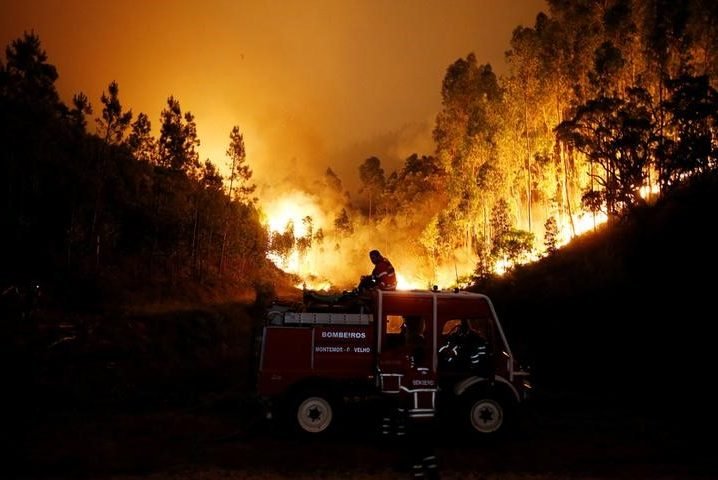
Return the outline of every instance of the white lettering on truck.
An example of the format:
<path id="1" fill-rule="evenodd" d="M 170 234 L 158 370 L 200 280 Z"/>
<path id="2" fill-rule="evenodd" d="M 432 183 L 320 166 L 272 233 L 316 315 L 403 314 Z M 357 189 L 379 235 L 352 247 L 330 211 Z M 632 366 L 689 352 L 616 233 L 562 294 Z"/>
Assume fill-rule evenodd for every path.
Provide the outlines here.
<path id="1" fill-rule="evenodd" d="M 319 346 L 315 348 L 315 352 L 322 353 L 339 353 L 344 352 L 344 347 L 333 347 Z"/>
<path id="2" fill-rule="evenodd" d="M 321 338 L 330 338 L 353 339 L 366 339 L 366 332 L 360 332 L 326 331 L 322 331 Z"/>
<path id="3" fill-rule="evenodd" d="M 332 346 L 315 346 L 315 352 L 320 353 L 347 353 L 351 352 L 356 353 L 371 353 L 371 347 L 354 347 Z"/>

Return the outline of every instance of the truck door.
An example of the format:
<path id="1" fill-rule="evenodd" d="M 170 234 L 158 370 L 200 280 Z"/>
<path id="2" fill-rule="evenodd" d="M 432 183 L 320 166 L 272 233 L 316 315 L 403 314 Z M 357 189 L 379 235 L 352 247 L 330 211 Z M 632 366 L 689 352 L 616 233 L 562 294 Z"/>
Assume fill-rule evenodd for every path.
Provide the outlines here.
<path id="1" fill-rule="evenodd" d="M 382 296 L 383 310 L 380 315 L 382 331 L 377 370 L 381 389 L 390 403 L 396 409 L 397 421 L 401 424 L 413 426 L 407 428 L 415 429 L 418 424 L 434 419 L 436 405 L 437 385 L 436 372 L 433 367 L 434 359 L 433 351 L 435 322 L 434 318 L 435 304 L 434 297 L 427 293 L 408 292 L 400 294 Z"/>
<path id="2" fill-rule="evenodd" d="M 408 365 L 406 330 L 403 317 L 399 315 L 388 315 L 383 317 L 382 334 L 380 340 L 380 352 L 378 356 L 378 363 L 377 367 L 380 386 L 382 392 L 392 394 L 399 393 L 399 388 L 403 374 Z"/>
<path id="3" fill-rule="evenodd" d="M 433 320 L 434 304 L 432 295 L 418 295 L 413 292 L 404 294 L 382 295 L 382 310 L 378 316 L 378 322 L 381 322 L 378 343 L 378 376 L 381 390 L 386 393 L 397 393 L 403 377 L 409 369 L 424 368 L 432 370 Z"/>

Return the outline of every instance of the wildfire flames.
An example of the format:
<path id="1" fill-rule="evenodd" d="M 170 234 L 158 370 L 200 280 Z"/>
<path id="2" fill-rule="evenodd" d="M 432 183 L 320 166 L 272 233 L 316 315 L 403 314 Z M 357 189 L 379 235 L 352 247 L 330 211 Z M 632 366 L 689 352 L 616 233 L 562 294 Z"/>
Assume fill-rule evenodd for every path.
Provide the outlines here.
<path id="1" fill-rule="evenodd" d="M 310 197 L 302 192 L 296 192 L 290 195 L 286 195 L 274 200 L 270 200 L 264 203 L 266 225 L 270 234 L 282 234 L 290 230 L 294 239 L 305 237 L 308 233 L 309 227 L 305 219 L 310 216 L 318 227 L 322 225 L 321 220 L 323 216 L 320 210 Z M 303 268 L 298 249 L 294 247 L 288 255 L 281 256 L 274 252 L 269 252 L 269 257 L 276 266 L 288 272 L 302 276 L 310 274 L 306 267 Z"/>
<path id="2" fill-rule="evenodd" d="M 338 237 L 333 230 L 334 212 L 328 212 L 321 199 L 301 191 L 294 191 L 263 202 L 264 221 L 271 235 L 291 236 L 292 242 L 289 250 L 281 255 L 271 250 L 267 257 L 279 268 L 300 278 L 297 287 L 320 291 L 349 290 L 356 286 L 361 275 L 367 274 L 373 269 L 366 252 L 378 247 L 393 263 L 397 271 L 398 289 L 404 290 L 437 288 L 446 289 L 466 286 L 476 268 L 477 257 L 464 251 L 457 251 L 451 264 L 426 267 L 426 259 L 418 259 L 409 254 L 409 245 L 400 243 L 378 245 L 372 239 L 387 237 L 377 234 L 377 226 L 355 226 L 354 232 L 346 237 Z M 566 218 L 560 220 L 557 247 L 565 245 L 575 236 L 594 229 L 608 219 L 604 213 L 581 213 L 574 215 L 572 223 Z M 544 255 L 546 251 L 535 248 L 531 254 L 522 259 L 521 263 L 536 261 Z M 498 261 L 492 269 L 497 274 L 502 274 L 513 265 L 505 261 Z M 537 234 L 536 245 L 542 245 L 542 236 Z"/>

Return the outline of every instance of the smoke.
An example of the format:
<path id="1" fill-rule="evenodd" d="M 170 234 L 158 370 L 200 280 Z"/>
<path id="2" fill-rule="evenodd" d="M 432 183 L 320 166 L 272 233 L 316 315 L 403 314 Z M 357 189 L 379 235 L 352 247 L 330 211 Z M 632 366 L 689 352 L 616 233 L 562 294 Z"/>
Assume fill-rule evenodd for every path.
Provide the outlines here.
<path id="1" fill-rule="evenodd" d="M 252 123 L 252 130 L 248 131 L 245 139 L 247 150 L 247 158 L 254 171 L 254 177 L 264 191 L 276 189 L 282 191 L 288 188 L 297 188 L 311 193 L 311 185 L 323 172 L 329 156 L 321 134 L 313 125 L 313 121 L 297 113 L 268 111 L 259 117 L 255 117 Z M 271 192 L 265 192 L 269 195 L 260 195 L 260 199 L 271 198 Z"/>
<path id="2" fill-rule="evenodd" d="M 358 172 L 359 167 L 366 159 L 373 156 L 379 158 L 386 175 L 390 176 L 391 172 L 402 168 L 405 160 L 413 154 L 432 154 L 435 148 L 432 137 L 433 119 L 427 119 L 423 122 L 407 123 L 393 131 L 368 138 L 340 149 L 332 156 L 338 160 L 336 168 L 332 166 L 342 179 L 348 191 L 357 193 L 360 187 Z"/>

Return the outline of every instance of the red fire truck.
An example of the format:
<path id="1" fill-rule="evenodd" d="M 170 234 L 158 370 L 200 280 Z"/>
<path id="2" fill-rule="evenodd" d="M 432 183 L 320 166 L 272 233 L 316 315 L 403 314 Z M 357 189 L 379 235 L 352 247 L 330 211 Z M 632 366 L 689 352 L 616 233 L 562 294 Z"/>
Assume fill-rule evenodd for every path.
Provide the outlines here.
<path id="1" fill-rule="evenodd" d="M 455 422 L 466 431 L 479 437 L 489 437 L 505 430 L 530 389 L 529 374 L 521 368 L 514 357 L 490 299 L 479 293 L 430 291 L 386 291 L 376 290 L 366 295 L 322 296 L 309 293 L 301 305 L 274 304 L 269 310 L 262 331 L 259 351 L 257 384 L 259 396 L 267 400 L 272 416 L 287 419 L 299 433 L 324 434 L 333 430 L 341 420 L 348 400 L 393 398 L 402 395 L 409 398 L 409 404 L 417 415 L 436 416 L 442 423 Z"/>

